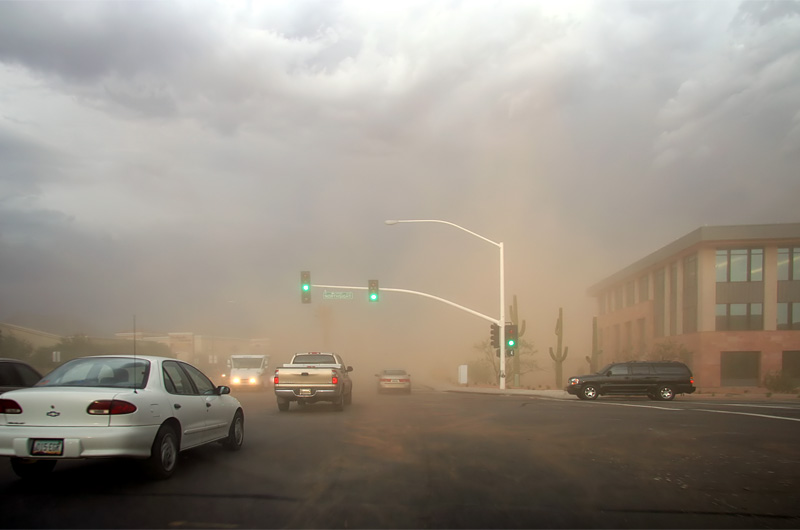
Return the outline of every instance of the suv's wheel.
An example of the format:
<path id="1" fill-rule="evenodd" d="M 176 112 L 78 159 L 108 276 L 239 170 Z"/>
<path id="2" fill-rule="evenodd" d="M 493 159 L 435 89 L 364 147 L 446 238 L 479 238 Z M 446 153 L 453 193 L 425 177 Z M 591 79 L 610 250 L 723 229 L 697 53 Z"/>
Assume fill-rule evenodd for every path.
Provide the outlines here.
<path id="1" fill-rule="evenodd" d="M 279 411 L 284 412 L 289 410 L 290 403 L 288 400 L 279 398 L 278 397 L 277 404 Z"/>
<path id="2" fill-rule="evenodd" d="M 590 385 L 584 385 L 581 391 L 580 398 L 588 400 L 593 400 L 597 399 L 598 395 L 597 388 L 593 385 L 589 384 Z"/>
<path id="3" fill-rule="evenodd" d="M 669 386 L 660 386 L 658 390 L 658 394 L 657 395 L 658 399 L 665 401 L 669 401 L 675 398 L 675 394 L 673 388 Z"/>

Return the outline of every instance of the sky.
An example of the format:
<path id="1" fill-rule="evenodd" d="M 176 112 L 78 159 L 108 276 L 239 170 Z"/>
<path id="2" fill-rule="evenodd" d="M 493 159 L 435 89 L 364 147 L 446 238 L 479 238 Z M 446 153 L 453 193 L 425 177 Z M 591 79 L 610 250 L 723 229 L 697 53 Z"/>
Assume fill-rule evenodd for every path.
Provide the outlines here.
<path id="1" fill-rule="evenodd" d="M 385 290 L 379 303 L 367 303 L 365 290 L 353 290 L 353 300 L 323 300 L 323 288 L 314 288 L 311 305 L 299 303 L 300 270 L 309 270 L 313 285 L 363 286 L 377 278 L 381 287 L 425 292 L 496 320 L 500 315 L 500 242 L 503 246 L 505 305 L 517 297 L 519 314 L 546 370 L 559 308 L 563 308 L 567 369 L 585 367 L 595 306 L 587 291 L 592 284 L 703 225 L 800 222 L 800 3 L 795 1 L 321 1 L 0 1 L 0 321 L 27 325 L 53 321 L 51 332 L 108 336 L 131 329 L 134 318 L 140 330 L 269 338 L 277 358 L 299 351 L 334 350 L 376 369 L 414 362 L 423 370 L 450 370 L 479 356 L 474 345 L 488 339 L 489 319 L 422 296 Z M 387 219 L 444 220 L 463 229 L 440 223 L 384 224 Z"/>

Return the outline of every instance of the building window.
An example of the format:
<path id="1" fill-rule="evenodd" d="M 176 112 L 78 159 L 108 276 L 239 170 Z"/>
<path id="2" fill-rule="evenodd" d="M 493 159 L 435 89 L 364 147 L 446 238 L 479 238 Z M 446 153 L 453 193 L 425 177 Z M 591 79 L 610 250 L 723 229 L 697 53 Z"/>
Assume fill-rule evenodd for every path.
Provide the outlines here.
<path id="1" fill-rule="evenodd" d="M 646 347 L 645 330 L 645 318 L 637 319 L 637 336 L 638 352 L 641 357 L 645 352 Z"/>
<path id="2" fill-rule="evenodd" d="M 785 281 L 789 280 L 796 281 L 800 280 L 800 247 L 795 247 L 791 248 L 778 248 L 778 281 Z"/>
<path id="3" fill-rule="evenodd" d="M 748 304 L 745 303 L 741 304 L 716 304 L 716 331 L 722 331 L 763 330 L 763 305 L 759 303 Z"/>
<path id="4" fill-rule="evenodd" d="M 793 382 L 795 386 L 800 386 L 800 351 L 784 351 L 782 354 L 782 375 L 788 378 Z"/>
<path id="5" fill-rule="evenodd" d="M 785 303 L 777 303 L 777 330 L 800 330 L 800 303 Z"/>
<path id="6" fill-rule="evenodd" d="M 632 321 L 627 321 L 624 326 L 625 340 L 624 352 L 625 352 L 627 358 L 631 358 L 631 354 L 633 350 Z"/>
<path id="7" fill-rule="evenodd" d="M 698 289 L 698 267 L 696 254 L 684 259 L 683 267 L 684 271 L 683 280 L 682 312 L 683 316 L 682 328 L 682 333 L 692 333 L 697 332 L 698 327 L 697 323 Z"/>
<path id="8" fill-rule="evenodd" d="M 763 280 L 763 249 L 757 248 L 755 249 L 724 249 L 716 251 L 716 281 L 720 283 L 723 282 L 755 282 Z"/>
<path id="9" fill-rule="evenodd" d="M 761 353 L 757 351 L 730 351 L 726 352 L 721 352 L 721 386 L 758 386 L 760 381 L 760 363 Z"/>
<path id="10" fill-rule="evenodd" d="M 669 323 L 670 335 L 677 335 L 678 291 L 678 269 L 676 263 L 671 263 L 669 272 L 670 276 L 669 315 Z"/>
<path id="11" fill-rule="evenodd" d="M 626 283 L 625 288 L 625 306 L 628 307 L 635 305 L 635 283 L 632 281 Z"/>
<path id="12" fill-rule="evenodd" d="M 665 307 L 665 273 L 664 269 L 660 269 L 655 273 L 654 280 L 654 305 L 653 309 L 654 319 L 654 335 L 656 338 L 663 337 L 665 331 L 664 327 Z"/>
<path id="13" fill-rule="evenodd" d="M 639 280 L 639 302 L 646 302 L 649 298 L 649 276 L 642 276 Z"/>

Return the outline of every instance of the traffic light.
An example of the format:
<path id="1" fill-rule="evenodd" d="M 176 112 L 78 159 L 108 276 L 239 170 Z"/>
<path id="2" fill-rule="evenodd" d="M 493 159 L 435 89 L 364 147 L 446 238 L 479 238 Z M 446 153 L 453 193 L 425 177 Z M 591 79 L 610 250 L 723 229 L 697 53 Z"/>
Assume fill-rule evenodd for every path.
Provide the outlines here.
<path id="1" fill-rule="evenodd" d="M 310 271 L 301 271 L 301 299 L 302 303 L 311 303 L 311 286 Z"/>
<path id="2" fill-rule="evenodd" d="M 505 324 L 505 336 L 506 350 L 511 351 L 515 350 L 518 346 L 517 325 L 509 324 Z"/>
<path id="3" fill-rule="evenodd" d="M 499 331 L 499 325 L 495 324 L 491 324 L 490 328 L 491 344 L 492 348 L 500 348 Z"/>
<path id="4" fill-rule="evenodd" d="M 379 302 L 379 285 L 378 280 L 368 280 L 368 302 Z"/>

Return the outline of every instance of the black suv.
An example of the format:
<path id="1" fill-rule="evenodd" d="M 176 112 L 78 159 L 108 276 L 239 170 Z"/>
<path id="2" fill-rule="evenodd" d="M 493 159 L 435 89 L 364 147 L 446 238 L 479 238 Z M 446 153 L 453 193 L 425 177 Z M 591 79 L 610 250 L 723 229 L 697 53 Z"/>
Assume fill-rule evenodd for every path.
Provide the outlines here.
<path id="1" fill-rule="evenodd" d="M 567 392 L 583 400 L 594 400 L 600 395 L 647 395 L 650 399 L 668 401 L 673 399 L 675 394 L 692 393 L 696 390 L 691 370 L 683 363 L 675 361 L 628 361 L 630 362 L 614 363 L 608 365 L 595 374 L 572 377 L 568 380 Z"/>

